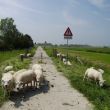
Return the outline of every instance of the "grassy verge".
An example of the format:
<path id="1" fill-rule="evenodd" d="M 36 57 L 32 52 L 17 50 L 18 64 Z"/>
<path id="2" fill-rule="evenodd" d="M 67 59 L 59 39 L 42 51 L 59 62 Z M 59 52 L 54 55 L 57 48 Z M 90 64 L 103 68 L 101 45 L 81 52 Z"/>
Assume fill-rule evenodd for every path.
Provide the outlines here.
<path id="1" fill-rule="evenodd" d="M 0 62 L 1 60 L 0 65 L 0 79 L 1 79 L 4 68 L 8 65 L 13 65 L 14 69 L 14 71 L 16 71 L 23 68 L 29 68 L 29 64 L 31 63 L 31 58 L 28 58 L 24 59 L 24 61 L 22 63 L 19 57 L 19 54 L 24 53 L 25 50 L 13 50 L 15 51 L 7 52 L 0 52 Z M 3 92 L 3 90 L 1 86 L 0 86 L 0 107 L 2 105 L 4 101 L 8 100 L 8 99 L 4 97 Z M 36 48 L 32 48 L 29 52 L 32 53 L 33 56 L 35 53 Z M 1 81 L 0 80 L 0 85 L 1 85 Z"/>
<path id="2" fill-rule="evenodd" d="M 94 65 L 93 62 L 89 65 L 86 64 L 82 65 L 81 65 L 74 60 L 74 57 L 73 59 L 71 58 L 70 59 L 72 63 L 72 66 L 66 66 L 57 58 L 52 57 L 53 60 L 59 71 L 64 73 L 64 77 L 65 75 L 69 80 L 72 86 L 73 87 L 75 88 L 85 95 L 85 97 L 87 97 L 90 102 L 94 105 L 94 109 L 97 110 L 110 110 L 110 88 L 100 88 L 99 86 L 94 83 L 89 82 L 85 81 L 83 81 L 83 76 L 85 72 L 86 69 L 90 66 Z M 110 72 L 107 67 L 106 70 L 104 74 L 104 80 L 105 78 L 110 85 Z M 50 48 L 46 48 L 46 52 L 47 52 L 49 56 L 52 56 L 52 49 Z M 68 50 L 65 50 L 67 49 L 63 50 L 65 52 Z M 71 53 L 71 56 L 69 57 L 73 57 Z"/>

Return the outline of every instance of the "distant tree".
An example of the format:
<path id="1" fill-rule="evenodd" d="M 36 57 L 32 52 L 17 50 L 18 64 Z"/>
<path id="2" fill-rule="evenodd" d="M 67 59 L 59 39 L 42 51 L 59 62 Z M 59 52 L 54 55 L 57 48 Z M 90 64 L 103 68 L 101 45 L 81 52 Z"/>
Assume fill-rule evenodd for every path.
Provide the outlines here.
<path id="1" fill-rule="evenodd" d="M 14 25 L 14 20 L 11 18 L 7 18 L 5 19 L 1 19 L 0 24 L 0 50 L 4 49 L 6 50 L 13 49 L 17 49 L 28 48 L 33 46 L 33 41 L 31 37 L 32 36 L 30 36 L 27 34 L 24 35 L 18 31 L 18 28 L 17 30 L 15 23 Z"/>

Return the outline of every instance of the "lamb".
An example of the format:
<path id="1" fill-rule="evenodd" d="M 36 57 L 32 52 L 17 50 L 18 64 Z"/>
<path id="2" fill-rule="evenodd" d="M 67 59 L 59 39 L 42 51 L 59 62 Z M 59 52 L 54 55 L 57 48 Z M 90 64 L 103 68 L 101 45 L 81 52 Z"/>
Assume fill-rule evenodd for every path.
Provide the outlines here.
<path id="1" fill-rule="evenodd" d="M 101 88 L 103 85 L 105 80 L 103 79 L 102 75 L 104 71 L 101 70 L 103 69 L 99 69 L 99 71 L 95 69 L 93 68 L 95 67 L 90 67 L 92 68 L 88 68 L 85 73 L 83 81 L 87 76 L 87 79 L 91 79 L 95 80 L 96 84 L 97 82 L 97 80 Z"/>
<path id="2" fill-rule="evenodd" d="M 13 66 L 6 66 L 4 69 L 5 73 L 6 72 L 13 70 Z"/>
<path id="3" fill-rule="evenodd" d="M 24 70 L 21 70 L 15 73 L 14 76 L 14 80 L 16 85 L 16 89 L 19 90 L 22 85 L 24 90 L 25 84 L 31 83 L 31 87 L 32 85 L 32 81 L 34 81 L 35 83 L 36 78 L 35 80 L 36 76 L 33 71 L 34 70 L 28 70 L 22 69 Z"/>
<path id="4" fill-rule="evenodd" d="M 13 91 L 14 87 L 15 87 L 14 78 L 11 72 L 6 72 L 8 73 L 4 73 L 2 76 L 1 80 L 1 84 L 4 90 L 4 95 L 5 97 L 7 93 L 10 97 L 10 92 Z"/>

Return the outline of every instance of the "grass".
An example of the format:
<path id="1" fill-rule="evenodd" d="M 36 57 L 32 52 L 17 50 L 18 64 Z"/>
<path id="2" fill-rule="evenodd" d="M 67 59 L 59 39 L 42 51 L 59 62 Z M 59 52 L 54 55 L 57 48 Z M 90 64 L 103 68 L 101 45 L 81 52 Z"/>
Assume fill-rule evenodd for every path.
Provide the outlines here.
<path id="1" fill-rule="evenodd" d="M 85 64 L 85 63 L 82 65 L 77 62 L 74 60 L 74 56 L 77 54 L 73 52 L 72 54 L 71 49 L 70 50 L 68 49 L 70 57 L 70 61 L 72 62 L 72 66 L 65 66 L 58 58 L 52 57 L 52 48 L 46 48 L 46 52 L 47 52 L 49 56 L 51 56 L 54 62 L 57 67 L 58 70 L 64 73 L 64 76 L 68 78 L 72 86 L 73 87 L 77 89 L 79 91 L 84 94 L 84 96 L 88 98 L 88 99 L 94 106 L 94 110 L 110 110 L 110 87 L 106 88 L 100 88 L 99 86 L 92 82 L 83 81 L 83 76 L 85 72 L 86 69 L 91 66 L 94 66 L 94 63 L 96 63 L 96 62 L 93 62 L 91 63 L 92 60 L 90 59 L 89 61 L 90 65 Z M 105 67 L 108 65 L 104 66 L 103 68 L 105 71 L 104 76 L 105 81 L 106 79 L 106 84 L 109 84 L 110 86 L 110 72 L 109 68 Z M 98 60 L 96 65 L 100 67 L 100 63 L 98 62 L 103 62 L 104 60 L 102 56 L 103 53 L 101 53 L 100 52 L 99 57 L 101 57 L 101 59 L 96 59 Z M 60 51 L 61 51 L 64 53 L 68 52 L 67 51 L 67 49 L 63 49 L 63 52 L 61 47 L 57 49 Z M 86 51 L 82 51 L 80 52 L 79 52 L 82 58 L 85 58 L 85 54 L 83 57 L 83 54 L 81 53 Z M 92 53 L 93 57 L 96 57 L 93 55 L 95 55 L 98 53 L 94 54 L 94 52 Z M 90 58 L 89 56 L 88 54 L 88 58 Z M 107 64 L 105 60 L 106 65 Z M 88 63 L 88 60 L 87 61 Z"/>
<path id="2" fill-rule="evenodd" d="M 28 58 L 24 59 L 24 61 L 22 63 L 19 57 L 19 53 L 20 54 L 25 52 L 25 50 L 14 50 L 10 52 L 9 51 L 7 52 L 8 51 L 4 52 L 0 52 L 0 80 L 2 76 L 3 71 L 4 73 L 4 68 L 8 65 L 13 65 L 14 69 L 14 71 L 16 71 L 20 69 L 27 68 L 29 68 L 29 64 L 31 63 L 31 58 Z M 3 92 L 3 90 L 1 86 L 0 85 L 0 107 L 4 102 L 5 101 L 9 99 L 6 97 L 4 97 Z M 35 53 L 36 48 L 33 48 L 28 52 L 32 53 L 33 56 Z M 1 85 L 1 81 L 0 84 Z"/>
<path id="3" fill-rule="evenodd" d="M 74 50 L 74 48 L 72 49 L 68 49 L 69 54 L 71 56 L 78 56 L 82 57 L 86 59 L 88 59 L 95 62 L 95 61 L 100 63 L 101 61 L 101 63 L 110 64 L 110 54 L 105 53 L 101 52 L 103 53 L 92 52 L 89 52 L 85 50 L 78 51 L 80 50 Z M 65 49 L 66 51 L 67 49 L 68 48 L 62 49 L 64 48 L 59 48 L 59 51 L 63 51 L 61 52 L 66 53 Z"/>

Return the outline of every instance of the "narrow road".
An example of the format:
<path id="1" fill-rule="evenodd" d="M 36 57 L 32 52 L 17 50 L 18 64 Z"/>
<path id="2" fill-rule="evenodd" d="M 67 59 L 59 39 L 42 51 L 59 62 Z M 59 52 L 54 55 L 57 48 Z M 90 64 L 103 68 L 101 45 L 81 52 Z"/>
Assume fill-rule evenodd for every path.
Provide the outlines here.
<path id="1" fill-rule="evenodd" d="M 52 60 L 51 59 L 45 52 L 41 47 L 39 47 L 36 52 L 36 53 L 33 58 L 32 63 L 30 66 L 30 67 L 34 64 L 39 62 L 39 60 L 41 57 L 41 52 L 43 56 L 43 61 L 42 66 L 44 71 L 45 70 L 44 74 L 49 82 L 50 87 L 46 85 L 39 90 L 38 89 L 34 91 L 31 89 L 26 91 L 25 96 L 25 98 L 22 98 L 22 95 L 19 93 L 18 92 L 15 96 L 14 94 L 12 99 L 11 99 L 3 105 L 0 109 L 1 110 L 92 110 L 92 106 L 89 102 L 83 95 L 73 88 L 71 88 L 71 87 L 68 80 L 63 76 L 61 72 L 58 72 L 53 64 Z"/>

